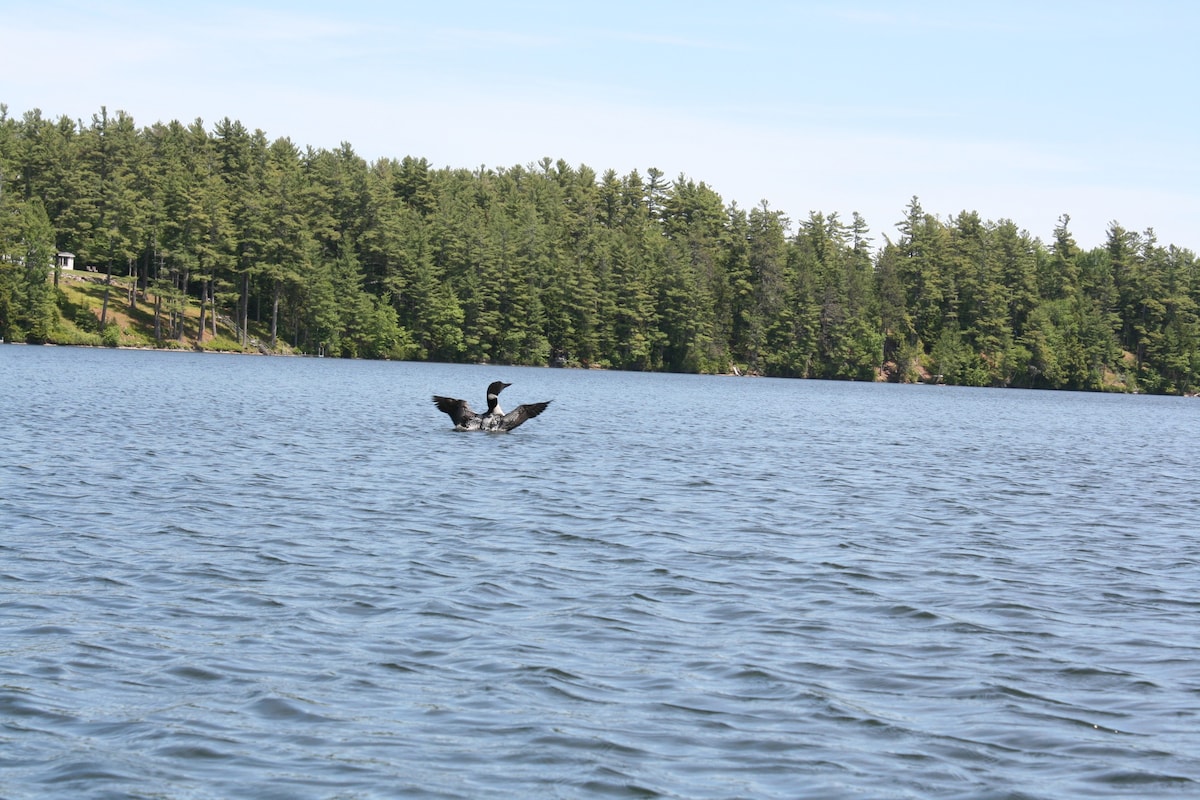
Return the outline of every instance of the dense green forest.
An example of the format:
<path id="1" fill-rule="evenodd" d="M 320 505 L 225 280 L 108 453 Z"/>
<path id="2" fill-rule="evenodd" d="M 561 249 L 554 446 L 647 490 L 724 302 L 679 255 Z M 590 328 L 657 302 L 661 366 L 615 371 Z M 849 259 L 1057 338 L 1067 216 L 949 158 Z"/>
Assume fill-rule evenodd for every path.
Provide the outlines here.
<path id="1" fill-rule="evenodd" d="M 1200 274 L 1195 253 L 1110 223 L 1105 246 L 1085 251 L 1076 244 L 1064 213 L 1047 244 L 1007 220 L 985 221 L 972 211 L 943 219 L 924 211 L 916 197 L 901 211 L 896 239 L 874 240 L 865 220 L 815 212 L 796 222 L 764 202 L 751 210 L 725 203 L 712 187 L 682 175 L 671 181 L 656 169 L 622 175 L 551 160 L 504 168 L 434 168 L 423 158 L 364 160 L 347 143 L 334 150 L 304 148 L 225 118 L 209 129 L 200 121 L 138 127 L 127 113 L 102 110 L 87 123 L 28 112 L 16 120 L 0 104 L 0 335 L 7 341 L 119 344 L 131 331 L 117 329 L 115 309 L 142 310 L 154 320 L 150 344 L 249 347 L 251 335 L 261 350 L 355 357 L 577 366 L 864 380 L 937 380 L 953 384 L 1184 393 L 1200 389 Z M 60 250 L 104 278 L 103 304 L 96 309 L 73 302 L 51 265 Z"/>

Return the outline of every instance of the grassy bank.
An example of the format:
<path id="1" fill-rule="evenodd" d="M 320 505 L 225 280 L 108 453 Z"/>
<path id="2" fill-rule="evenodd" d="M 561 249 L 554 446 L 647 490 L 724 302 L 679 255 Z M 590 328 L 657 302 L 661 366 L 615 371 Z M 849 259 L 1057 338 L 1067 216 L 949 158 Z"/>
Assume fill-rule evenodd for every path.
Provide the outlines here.
<path id="1" fill-rule="evenodd" d="M 200 331 L 200 308 L 194 299 L 188 298 L 177 312 L 183 316 L 182 334 L 171 330 L 168 312 L 163 308 L 159 309 L 157 327 L 155 306 L 158 299 L 151 293 L 133 290 L 132 278 L 114 276 L 108 285 L 103 274 L 72 270 L 63 270 L 58 287 L 59 320 L 50 339 L 54 344 L 73 345 L 197 350 L 220 352 L 270 352 L 266 345 L 269 338 L 265 330 L 251 321 L 245 348 L 241 343 L 237 331 L 218 317 L 215 337 L 212 331 L 212 319 L 206 315 L 204 332 Z M 282 354 L 290 351 L 282 344 L 273 351 Z M 108 294 L 107 308 L 105 304 L 106 290 Z"/>

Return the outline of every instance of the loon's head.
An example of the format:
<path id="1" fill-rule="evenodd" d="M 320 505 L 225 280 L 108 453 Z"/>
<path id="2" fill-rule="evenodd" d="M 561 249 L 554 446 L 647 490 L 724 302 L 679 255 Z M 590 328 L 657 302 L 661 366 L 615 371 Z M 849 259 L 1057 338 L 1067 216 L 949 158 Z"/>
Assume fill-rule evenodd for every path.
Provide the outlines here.
<path id="1" fill-rule="evenodd" d="M 499 411 L 499 403 L 498 394 L 505 388 L 511 385 L 510 383 L 505 383 L 501 381 L 495 381 L 489 385 L 487 392 L 488 413 L 503 413 Z"/>

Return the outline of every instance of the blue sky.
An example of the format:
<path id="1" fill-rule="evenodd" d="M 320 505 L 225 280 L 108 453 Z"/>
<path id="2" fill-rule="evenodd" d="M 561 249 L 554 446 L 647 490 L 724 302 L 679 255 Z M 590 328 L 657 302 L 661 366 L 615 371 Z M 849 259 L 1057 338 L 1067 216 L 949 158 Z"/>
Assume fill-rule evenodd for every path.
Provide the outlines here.
<path id="1" fill-rule="evenodd" d="M 302 145 L 331 148 L 348 141 L 364 158 L 417 156 L 439 167 L 503 167 L 551 158 L 620 173 L 652 167 L 708 183 L 727 201 L 749 208 L 764 200 L 796 221 L 814 211 L 863 214 L 878 241 L 894 232 L 912 195 L 940 218 L 975 209 L 986 219 L 1009 218 L 1045 241 L 1064 212 L 1080 245 L 1100 245 L 1111 220 L 1138 231 L 1153 226 L 1161 242 L 1200 249 L 1200 2 L 1141 0 L 1134 2 L 704 2 L 454 2 L 88 2 L 0 0 L 0 97 L 14 117 L 38 107 L 45 116 L 89 119 L 102 106 L 128 111 L 137 122 L 231 118 Z"/>

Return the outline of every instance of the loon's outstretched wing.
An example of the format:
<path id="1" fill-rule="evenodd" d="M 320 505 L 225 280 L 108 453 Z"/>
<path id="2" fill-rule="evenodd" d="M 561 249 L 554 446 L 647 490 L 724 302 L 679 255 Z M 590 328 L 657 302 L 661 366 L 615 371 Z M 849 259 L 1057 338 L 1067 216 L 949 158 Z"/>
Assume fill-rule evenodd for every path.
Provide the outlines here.
<path id="1" fill-rule="evenodd" d="M 510 412 L 504 415 L 499 426 L 499 430 L 508 431 L 513 430 L 527 420 L 539 415 L 547 408 L 551 401 L 540 402 L 520 405 Z"/>
<path id="2" fill-rule="evenodd" d="M 478 420 L 479 416 L 470 407 L 467 401 L 459 399 L 433 395 L 433 402 L 438 409 L 450 416 L 456 427 L 467 427 L 472 420 Z"/>

